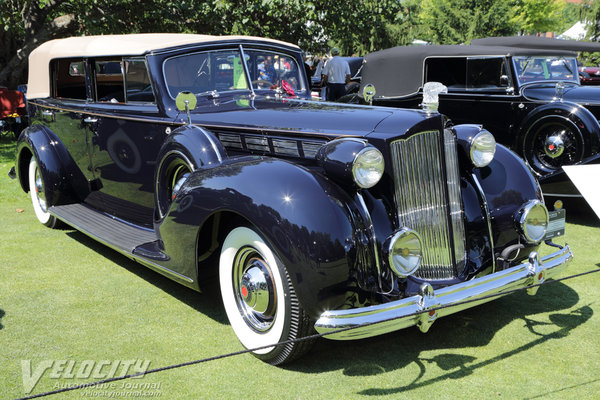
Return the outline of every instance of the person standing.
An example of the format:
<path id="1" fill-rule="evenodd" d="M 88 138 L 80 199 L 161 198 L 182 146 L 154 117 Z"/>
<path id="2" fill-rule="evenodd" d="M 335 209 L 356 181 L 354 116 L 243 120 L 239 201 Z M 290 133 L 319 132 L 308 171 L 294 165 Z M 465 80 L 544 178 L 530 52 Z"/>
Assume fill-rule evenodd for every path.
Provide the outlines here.
<path id="1" fill-rule="evenodd" d="M 337 47 L 333 47 L 330 52 L 332 57 L 325 65 L 323 73 L 323 84 L 327 86 L 327 101 L 335 101 L 346 93 L 345 86 L 351 80 L 349 63 L 339 56 L 340 51 Z"/>

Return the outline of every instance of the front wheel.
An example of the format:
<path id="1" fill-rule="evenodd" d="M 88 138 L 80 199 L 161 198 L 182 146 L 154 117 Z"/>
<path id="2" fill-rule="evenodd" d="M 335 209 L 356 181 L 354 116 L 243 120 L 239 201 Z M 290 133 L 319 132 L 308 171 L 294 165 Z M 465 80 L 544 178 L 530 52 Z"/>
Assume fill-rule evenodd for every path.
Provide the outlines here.
<path id="1" fill-rule="evenodd" d="M 30 193 L 35 214 L 40 223 L 48 227 L 53 228 L 57 227 L 57 218 L 48 212 L 47 202 L 46 202 L 44 181 L 39 167 L 34 156 L 32 156 L 29 166 L 28 177 L 29 175 L 29 185 Z"/>
<path id="2" fill-rule="evenodd" d="M 528 163 L 536 173 L 542 176 L 560 170 L 563 165 L 570 165 L 578 162 L 582 160 L 584 156 L 584 139 L 578 127 L 569 120 L 555 119 L 548 119 L 537 122 L 529 131 L 524 141 L 523 154 Z"/>
<path id="3" fill-rule="evenodd" d="M 261 237 L 252 229 L 245 227 L 237 227 L 230 232 L 223 243 L 219 266 L 220 287 L 225 310 L 231 325 L 240 342 L 247 348 L 251 349 L 307 336 L 312 331 L 312 324 L 300 305 L 286 270 L 275 254 Z M 276 365 L 295 359 L 309 350 L 312 344 L 307 341 L 299 341 L 276 346 L 266 347 L 252 352 L 256 357 L 271 364 Z"/>

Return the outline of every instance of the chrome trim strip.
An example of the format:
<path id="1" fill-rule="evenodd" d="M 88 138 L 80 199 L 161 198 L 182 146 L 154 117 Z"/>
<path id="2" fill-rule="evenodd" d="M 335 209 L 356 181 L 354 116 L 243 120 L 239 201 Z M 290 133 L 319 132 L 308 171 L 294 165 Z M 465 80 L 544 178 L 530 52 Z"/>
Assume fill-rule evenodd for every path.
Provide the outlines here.
<path id="1" fill-rule="evenodd" d="M 472 176 L 475 186 L 478 191 L 481 198 L 484 209 L 486 215 L 485 215 L 487 223 L 488 231 L 489 238 L 492 249 L 492 271 L 495 272 L 496 270 L 495 244 L 494 243 L 493 232 L 491 224 L 491 215 L 489 210 L 488 203 L 486 198 L 485 193 L 476 175 L 473 172 Z"/>
<path id="2" fill-rule="evenodd" d="M 379 255 L 379 248 L 378 250 L 376 235 L 375 235 L 373 222 L 363 197 L 361 193 L 357 192 L 356 194 L 367 222 L 368 226 L 367 228 L 370 232 L 371 239 L 373 247 L 374 254 L 375 260 L 375 264 L 377 271 L 378 282 L 380 290 L 384 290 L 383 289 L 381 278 L 381 267 Z"/>
<path id="3" fill-rule="evenodd" d="M 484 297 L 516 289 L 523 288 L 542 282 L 559 274 L 574 257 L 569 245 L 565 245 L 561 250 L 539 259 L 537 252 L 530 253 L 529 260 L 519 265 L 485 276 L 440 289 L 436 292 L 427 284 L 422 287 L 421 294 L 388 303 L 355 309 L 325 311 L 315 323 L 315 328 L 318 333 L 323 334 L 346 328 L 354 328 L 325 336 L 327 339 L 343 340 L 359 339 L 374 336 L 416 325 L 425 333 L 435 319 L 494 300 Z M 415 315 L 414 313 L 438 307 L 448 307 Z M 527 290 L 529 294 L 535 294 L 536 286 Z"/>

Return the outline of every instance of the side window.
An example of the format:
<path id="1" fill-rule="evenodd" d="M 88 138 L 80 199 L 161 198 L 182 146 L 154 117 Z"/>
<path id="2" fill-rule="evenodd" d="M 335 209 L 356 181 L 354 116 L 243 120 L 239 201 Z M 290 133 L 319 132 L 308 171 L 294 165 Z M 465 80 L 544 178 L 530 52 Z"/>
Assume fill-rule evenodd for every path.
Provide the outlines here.
<path id="1" fill-rule="evenodd" d="M 143 58 L 124 59 L 125 73 L 126 97 L 126 102 L 154 102 L 155 100 L 146 64 Z"/>
<path id="2" fill-rule="evenodd" d="M 180 91 L 188 91 L 197 94 L 213 91 L 247 90 L 248 86 L 240 54 L 238 50 L 223 50 L 189 54 L 174 57 L 166 60 L 163 67 L 165 79 L 171 97 L 175 98 Z"/>
<path id="3" fill-rule="evenodd" d="M 82 100 L 87 100 L 84 61 L 81 59 L 59 59 L 52 61 L 53 93 L 53 97 L 58 98 Z"/>
<path id="4" fill-rule="evenodd" d="M 450 89 L 455 88 L 460 88 L 464 89 L 466 86 L 466 68 L 467 62 L 466 58 L 455 57 L 451 58 L 430 58 L 425 61 L 425 82 L 431 82 L 433 81 L 440 82 Z"/>
<path id="5" fill-rule="evenodd" d="M 268 89 L 274 85 L 281 86 L 284 81 L 296 92 L 304 90 L 303 81 L 300 74 L 300 70 L 295 58 L 287 55 L 267 50 L 245 50 L 246 55 L 251 78 L 254 89 Z"/>
<path id="6" fill-rule="evenodd" d="M 506 87 L 508 83 L 507 70 L 504 58 L 497 57 L 495 58 L 469 58 L 467 62 L 467 88 L 472 89 L 482 89 Z"/>
<path id="7" fill-rule="evenodd" d="M 120 58 L 110 59 L 96 60 L 94 64 L 95 65 L 96 97 L 98 102 L 124 102 L 125 100 L 124 84 L 123 79 L 123 65 Z"/>

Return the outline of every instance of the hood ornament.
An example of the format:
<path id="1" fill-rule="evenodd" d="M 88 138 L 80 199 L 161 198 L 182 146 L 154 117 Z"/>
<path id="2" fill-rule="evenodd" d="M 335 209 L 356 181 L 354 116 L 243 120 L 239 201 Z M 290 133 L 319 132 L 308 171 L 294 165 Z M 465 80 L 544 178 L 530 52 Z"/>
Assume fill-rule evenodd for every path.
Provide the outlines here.
<path id="1" fill-rule="evenodd" d="M 421 105 L 423 110 L 429 113 L 437 112 L 439 105 L 439 93 L 448 93 L 448 90 L 446 86 L 439 82 L 426 82 L 423 87 L 423 101 Z"/>
<path id="2" fill-rule="evenodd" d="M 556 83 L 555 90 L 555 99 L 557 99 L 562 102 L 563 100 L 564 90 L 565 86 L 564 82 L 560 81 Z"/>

